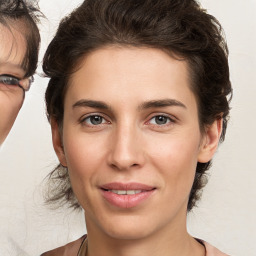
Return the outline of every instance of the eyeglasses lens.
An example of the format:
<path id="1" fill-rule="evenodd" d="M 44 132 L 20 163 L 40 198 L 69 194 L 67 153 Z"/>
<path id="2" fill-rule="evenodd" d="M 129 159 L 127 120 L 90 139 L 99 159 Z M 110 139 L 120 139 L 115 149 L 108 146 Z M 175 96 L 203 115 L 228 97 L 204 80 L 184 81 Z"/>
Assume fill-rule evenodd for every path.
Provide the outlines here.
<path id="1" fill-rule="evenodd" d="M 31 84 L 33 81 L 34 80 L 33 77 L 27 78 L 20 80 L 17 78 L 11 76 L 5 75 L 0 75 L 0 90 L 2 90 L 7 91 L 15 88 L 16 87 L 21 87 L 24 91 L 28 91 L 30 88 Z"/>

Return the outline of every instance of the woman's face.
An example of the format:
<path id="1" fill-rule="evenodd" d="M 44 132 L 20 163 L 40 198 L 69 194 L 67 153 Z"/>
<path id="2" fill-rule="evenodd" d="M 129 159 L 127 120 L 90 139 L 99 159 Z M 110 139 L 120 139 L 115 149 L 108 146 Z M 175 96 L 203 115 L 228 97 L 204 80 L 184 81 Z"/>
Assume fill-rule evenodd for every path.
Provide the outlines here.
<path id="1" fill-rule="evenodd" d="M 4 26 L 0 24 L 0 75 L 6 75 L 20 79 L 24 78 L 25 72 L 21 66 L 26 50 L 26 44 L 23 35 L 14 28 L 9 29 Z M 0 82 L 0 146 L 8 134 L 15 120 L 22 105 L 24 97 L 24 93 L 21 87 L 15 86 L 8 86 Z"/>
<path id="2" fill-rule="evenodd" d="M 213 139 L 218 140 L 219 126 L 214 124 L 203 136 L 200 132 L 196 99 L 190 88 L 188 71 L 186 62 L 172 58 L 161 50 L 145 48 L 131 48 L 109 47 L 97 50 L 84 58 L 79 70 L 72 75 L 65 98 L 62 143 L 60 139 L 56 123 L 52 122 L 54 146 L 62 164 L 68 167 L 73 190 L 85 212 L 88 233 L 103 234 L 114 238 L 129 239 L 142 238 L 154 233 L 170 231 L 180 227 L 185 228 L 187 203 L 195 174 L 196 166 L 198 161 L 205 162 L 209 161 L 215 149 L 209 149 L 209 145 L 213 145 Z"/>

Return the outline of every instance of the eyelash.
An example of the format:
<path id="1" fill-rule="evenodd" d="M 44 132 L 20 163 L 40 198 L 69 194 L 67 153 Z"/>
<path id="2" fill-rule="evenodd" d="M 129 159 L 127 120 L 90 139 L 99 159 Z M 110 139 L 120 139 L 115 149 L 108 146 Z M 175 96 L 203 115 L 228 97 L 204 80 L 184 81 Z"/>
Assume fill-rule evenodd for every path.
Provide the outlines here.
<path id="1" fill-rule="evenodd" d="M 14 75 L 8 74 L 0 74 L 0 76 L 5 76 L 13 78 L 19 80 L 23 79 Z"/>

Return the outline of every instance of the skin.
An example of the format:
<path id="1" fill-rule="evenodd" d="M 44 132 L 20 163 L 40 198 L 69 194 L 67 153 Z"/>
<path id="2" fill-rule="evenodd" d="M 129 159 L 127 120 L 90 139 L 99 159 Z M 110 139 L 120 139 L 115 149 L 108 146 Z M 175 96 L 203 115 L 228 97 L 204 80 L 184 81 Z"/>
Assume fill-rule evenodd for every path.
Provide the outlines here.
<path id="1" fill-rule="evenodd" d="M 193 181 L 197 162 L 206 162 L 211 159 L 217 147 L 221 130 L 221 121 L 216 121 L 210 126 L 206 127 L 203 135 L 199 129 L 198 112 L 196 99 L 190 88 L 187 62 L 172 58 L 161 50 L 146 48 L 125 48 L 113 46 L 97 50 L 91 53 L 81 62 L 80 69 L 74 73 L 70 80 L 64 103 L 64 115 L 62 137 L 55 121 L 51 120 L 54 147 L 61 164 L 68 167 L 73 189 L 81 205 L 84 209 L 88 235 L 88 256 L 108 255 L 135 256 L 205 255 L 204 247 L 188 234 L 186 227 L 186 218 L 188 198 Z M 116 207 L 110 204 L 103 198 L 99 186 L 111 182 L 137 182 L 149 185 L 156 188 L 154 192 L 147 200 L 135 207 L 126 209 Z M 107 108 L 89 105 L 87 100 L 103 102 Z M 96 126 L 92 124 L 94 114 L 103 117 L 102 122 Z M 158 116 L 166 116 L 165 123 L 160 125 L 156 123 Z M 168 102 L 168 104 L 157 106 L 155 101 Z"/>
<path id="2" fill-rule="evenodd" d="M 26 50 L 26 44 L 23 35 L 16 30 L 14 26 L 8 28 L 0 24 L 0 35 L 1 39 L 0 44 L 0 75 L 6 74 L 14 76 L 20 79 L 24 78 L 25 72 L 21 64 L 24 58 Z M 0 142 L 0 146 L 7 136 L 12 127 L 21 107 L 23 103 L 24 98 L 24 94 L 23 90 L 19 87 L 7 87 L 0 83 Z"/>

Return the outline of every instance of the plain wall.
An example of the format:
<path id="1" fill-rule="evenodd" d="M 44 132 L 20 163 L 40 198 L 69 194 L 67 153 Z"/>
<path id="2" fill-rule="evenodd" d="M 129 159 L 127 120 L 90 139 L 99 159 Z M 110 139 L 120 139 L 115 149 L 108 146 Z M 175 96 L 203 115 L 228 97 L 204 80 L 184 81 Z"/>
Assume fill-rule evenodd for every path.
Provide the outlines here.
<path id="1" fill-rule="evenodd" d="M 234 256 L 256 255 L 256 222 L 255 218 L 256 204 L 256 168 L 254 162 L 256 150 L 256 106 L 255 102 L 256 92 L 255 80 L 256 68 L 256 0 L 202 0 L 202 6 L 217 18 L 224 27 L 230 52 L 230 60 L 231 79 L 234 91 L 230 121 L 225 142 L 219 148 L 209 173 L 209 182 L 204 191 L 202 199 L 198 206 L 188 217 L 189 229 L 192 234 L 209 242 L 226 252 Z M 10 134 L 0 150 L 0 248 L 11 251 L 9 255 L 38 255 L 45 251 L 59 246 L 77 238 L 86 232 L 82 212 L 74 213 L 66 209 L 61 209 L 56 211 L 50 210 L 43 204 L 42 193 L 42 181 L 58 162 L 52 147 L 50 128 L 45 114 L 44 95 L 48 79 L 36 75 L 31 90 L 27 93 L 23 107 Z M 58 0 L 41 0 L 39 3 L 42 11 L 47 17 L 40 26 L 42 37 L 42 41 L 38 74 L 42 73 L 41 66 L 42 56 L 56 29 L 59 21 L 64 15 L 68 13 L 82 1 Z M 14 250 L 16 246 L 23 249 L 25 253 L 15 254 Z"/>

